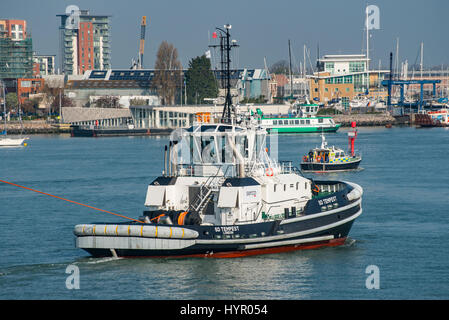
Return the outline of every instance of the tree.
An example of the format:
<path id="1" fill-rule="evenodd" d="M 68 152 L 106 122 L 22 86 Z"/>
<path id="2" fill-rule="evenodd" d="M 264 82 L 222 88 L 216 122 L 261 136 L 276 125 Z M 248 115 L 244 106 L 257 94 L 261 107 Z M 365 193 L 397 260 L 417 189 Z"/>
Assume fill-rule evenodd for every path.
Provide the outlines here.
<path id="1" fill-rule="evenodd" d="M 6 94 L 6 106 L 7 112 L 16 112 L 16 109 L 18 105 L 18 100 L 17 95 L 15 92 L 11 92 Z"/>
<path id="2" fill-rule="evenodd" d="M 61 107 L 73 107 L 74 105 L 73 101 L 64 94 L 63 93 L 58 93 L 56 97 L 53 100 L 50 105 L 50 113 L 57 114 L 55 113 L 59 114 L 60 108 L 60 101 L 61 103 Z M 61 98 L 58 96 L 61 94 Z"/>
<path id="3" fill-rule="evenodd" d="M 177 87 L 181 87 L 180 83 L 181 79 L 181 72 L 182 66 L 178 59 L 178 50 L 172 45 L 165 41 L 163 41 L 159 47 L 157 54 L 157 57 L 155 65 L 155 74 L 153 82 L 153 86 L 157 90 L 163 105 L 174 104 L 175 95 Z"/>
<path id="4" fill-rule="evenodd" d="M 210 60 L 204 55 L 191 59 L 189 63 L 189 67 L 186 73 L 187 100 L 189 104 L 200 104 L 209 103 L 203 99 L 205 98 L 216 98 L 218 94 L 218 87 L 217 82 L 213 73 L 211 69 L 211 65 Z"/>
<path id="5" fill-rule="evenodd" d="M 272 65 L 269 69 L 270 73 L 275 74 L 289 74 L 289 63 L 285 60 L 280 60 Z"/>
<path id="6" fill-rule="evenodd" d="M 119 108 L 120 106 L 119 102 L 119 98 L 115 96 L 103 96 L 95 100 L 95 104 L 97 108 Z"/>

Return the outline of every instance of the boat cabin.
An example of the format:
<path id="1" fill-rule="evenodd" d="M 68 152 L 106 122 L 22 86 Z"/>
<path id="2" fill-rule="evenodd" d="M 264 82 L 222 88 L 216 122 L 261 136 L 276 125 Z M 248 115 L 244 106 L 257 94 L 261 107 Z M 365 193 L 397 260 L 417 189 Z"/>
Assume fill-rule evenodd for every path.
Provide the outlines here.
<path id="1" fill-rule="evenodd" d="M 305 162 L 331 163 L 345 162 L 352 158 L 346 154 L 345 151 L 339 148 L 332 147 L 324 149 L 317 148 L 310 150 L 308 154 L 304 158 Z"/>

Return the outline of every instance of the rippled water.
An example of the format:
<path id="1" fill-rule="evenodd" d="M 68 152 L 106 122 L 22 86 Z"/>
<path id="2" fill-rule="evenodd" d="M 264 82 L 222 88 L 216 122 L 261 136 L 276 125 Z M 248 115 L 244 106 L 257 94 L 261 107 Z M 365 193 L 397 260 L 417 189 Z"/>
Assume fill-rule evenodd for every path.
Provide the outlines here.
<path id="1" fill-rule="evenodd" d="M 185 258 L 181 259 L 132 259 L 92 258 L 82 250 L 74 247 L 73 225 L 98 221 L 122 221 L 116 217 L 12 186 L 0 182 L 0 299 L 449 299 L 449 251 L 447 245 L 449 230 L 449 170 L 448 161 L 449 131 L 442 128 L 423 129 L 405 128 L 360 128 L 355 147 L 363 152 L 362 171 L 317 176 L 356 182 L 364 188 L 363 213 L 354 223 L 348 243 L 341 247 L 230 259 Z M 16 149 L 0 149 L 0 179 L 8 181 L 135 218 L 142 213 L 147 183 L 161 172 L 163 164 L 163 148 L 168 138 L 139 137 L 77 138 L 50 136 L 32 136 L 28 147 Z M 281 135 L 279 150 L 280 160 L 294 160 L 297 165 L 303 154 L 321 143 L 320 135 Z M 67 267 L 74 264 L 79 268 L 80 288 L 75 290 L 66 289 Z M 366 289 L 366 268 L 371 265 L 378 266 L 380 289 Z M 347 146 L 347 130 L 341 129 L 338 133 L 326 135 L 329 145 Z"/>

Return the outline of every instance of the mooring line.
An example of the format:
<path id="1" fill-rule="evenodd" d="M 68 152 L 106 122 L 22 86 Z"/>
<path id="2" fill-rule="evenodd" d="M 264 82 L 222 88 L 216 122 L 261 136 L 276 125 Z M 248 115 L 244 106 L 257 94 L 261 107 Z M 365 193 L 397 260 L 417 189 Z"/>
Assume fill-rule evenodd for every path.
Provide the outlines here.
<path id="1" fill-rule="evenodd" d="M 27 187 L 23 186 L 10 182 L 2 180 L 0 180 L 0 182 L 14 186 L 21 188 L 38 193 L 52 197 L 82 206 L 99 211 L 106 213 L 108 213 L 123 218 L 141 223 L 143 223 L 142 221 L 138 220 L 119 214 L 115 213 L 102 209 L 97 208 L 92 206 L 81 203 L 71 200 L 54 195 L 37 190 Z"/>

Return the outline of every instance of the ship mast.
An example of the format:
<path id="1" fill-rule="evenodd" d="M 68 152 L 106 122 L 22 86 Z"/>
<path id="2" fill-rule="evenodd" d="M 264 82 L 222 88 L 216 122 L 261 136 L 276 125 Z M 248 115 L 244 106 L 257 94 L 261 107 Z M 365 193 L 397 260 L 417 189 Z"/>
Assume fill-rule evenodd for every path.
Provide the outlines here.
<path id="1" fill-rule="evenodd" d="M 216 27 L 220 34 L 221 65 L 222 67 L 221 73 L 224 74 L 225 97 L 225 101 L 222 114 L 222 123 L 232 123 L 232 112 L 236 118 L 235 110 L 232 106 L 231 89 L 231 81 L 230 83 L 231 73 L 230 67 L 231 59 L 231 49 L 234 47 L 238 47 L 234 40 L 230 40 L 230 30 L 232 26 L 230 24 L 226 24 L 223 29 Z M 211 47 L 216 47 L 212 45 Z"/>

